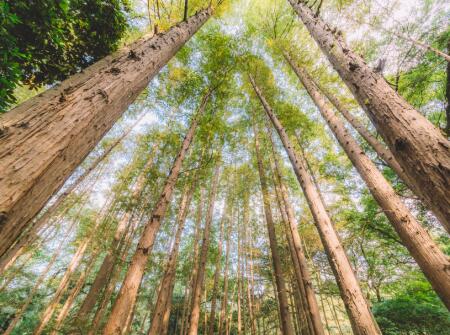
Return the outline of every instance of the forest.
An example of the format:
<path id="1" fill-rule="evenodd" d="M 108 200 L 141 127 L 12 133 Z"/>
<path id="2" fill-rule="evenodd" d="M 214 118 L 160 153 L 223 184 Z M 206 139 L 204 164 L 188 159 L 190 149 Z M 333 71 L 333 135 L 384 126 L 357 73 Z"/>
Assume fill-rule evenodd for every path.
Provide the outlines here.
<path id="1" fill-rule="evenodd" d="M 450 335 L 450 3 L 445 0 L 0 0 L 0 334 L 152 335 Z"/>

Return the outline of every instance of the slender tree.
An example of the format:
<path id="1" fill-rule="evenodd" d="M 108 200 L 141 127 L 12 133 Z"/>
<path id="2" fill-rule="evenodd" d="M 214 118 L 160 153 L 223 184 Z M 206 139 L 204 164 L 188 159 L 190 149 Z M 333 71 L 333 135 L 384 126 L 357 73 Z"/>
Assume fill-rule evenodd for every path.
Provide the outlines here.
<path id="1" fill-rule="evenodd" d="M 53 194 L 62 186 L 64 182 L 85 157 L 159 71 L 207 20 L 214 11 L 209 6 L 187 20 L 176 25 L 164 33 L 141 39 L 116 53 L 103 59 L 57 86 L 31 99 L 1 117 L 0 124 L 1 133 L 0 140 L 0 214 L 0 256 L 8 249 Z"/>
<path id="2" fill-rule="evenodd" d="M 172 291 L 174 282 L 179 248 L 182 234 L 192 198 L 193 194 L 195 190 L 196 182 L 192 180 L 191 185 L 186 186 L 181 199 L 177 219 L 177 229 L 171 252 L 166 267 L 165 272 L 161 280 L 161 285 L 156 302 L 150 328 L 147 335 L 157 335 L 163 333 L 163 322 L 167 310 L 170 310 L 170 301 L 172 297 Z"/>
<path id="3" fill-rule="evenodd" d="M 290 141 L 284 129 L 256 84 L 252 76 L 250 76 L 251 83 L 265 111 L 269 117 L 278 133 L 288 155 L 298 180 L 303 190 L 323 244 L 329 261 L 340 289 L 341 296 L 345 304 L 353 330 L 356 334 L 367 335 L 380 334 L 380 331 L 374 319 L 368 304 L 364 296 L 354 272 L 341 243 L 339 237 L 329 216 L 318 190 L 311 177 L 304 159 L 296 154 Z"/>
<path id="4" fill-rule="evenodd" d="M 219 181 L 220 170 L 220 166 L 217 162 L 214 170 L 213 179 L 209 194 L 208 210 L 207 208 L 201 249 L 199 257 L 199 264 L 198 271 L 196 275 L 195 285 L 192 291 L 192 300 L 189 324 L 188 335 L 196 335 L 198 331 L 200 315 L 200 306 L 202 293 L 202 289 L 204 282 L 207 258 L 210 242 L 210 233 L 213 216 L 214 208 Z"/>
<path id="5" fill-rule="evenodd" d="M 450 143 L 440 132 L 437 128 L 393 90 L 380 74 L 371 69 L 362 58 L 350 49 L 340 34 L 331 28 L 307 6 L 306 1 L 288 0 L 317 43 L 372 121 L 385 142 L 408 177 L 409 182 L 415 185 L 414 190 L 420 192 L 420 196 L 435 212 L 439 218 L 450 218 Z"/>
<path id="6" fill-rule="evenodd" d="M 255 148 L 258 170 L 263 198 L 264 211 L 266 220 L 273 266 L 276 286 L 276 290 L 278 298 L 282 332 L 285 335 L 293 335 L 294 333 L 292 318 L 289 310 L 288 301 L 285 282 L 283 276 L 281 265 L 281 259 L 278 250 L 278 245 L 277 245 L 275 228 L 273 220 L 268 187 L 265 174 L 265 170 L 263 165 L 262 156 L 260 152 L 258 136 L 256 130 L 256 126 L 254 126 Z"/>

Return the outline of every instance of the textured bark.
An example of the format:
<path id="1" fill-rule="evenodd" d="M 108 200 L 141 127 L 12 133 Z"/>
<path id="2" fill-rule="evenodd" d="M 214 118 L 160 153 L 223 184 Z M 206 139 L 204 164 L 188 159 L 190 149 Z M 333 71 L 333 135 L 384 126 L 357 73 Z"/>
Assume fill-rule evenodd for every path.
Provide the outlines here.
<path id="1" fill-rule="evenodd" d="M 247 279 L 246 291 L 247 295 L 248 314 L 249 318 L 250 327 L 251 335 L 256 335 L 257 331 L 257 327 L 254 312 L 254 305 L 253 300 L 254 296 L 253 287 L 253 270 L 252 247 L 252 243 L 250 238 L 249 240 L 249 232 L 250 224 L 248 214 L 245 214 L 243 222 L 244 226 L 243 228 L 245 233 L 245 249 L 246 251 L 244 255 L 245 259 L 244 263 L 245 275 Z M 247 213 L 249 209 L 249 198 L 246 193 L 244 200 L 244 213 Z M 250 261 L 249 258 L 249 254 L 250 256 Z"/>
<path id="2" fill-rule="evenodd" d="M 207 256 L 210 243 L 210 233 L 213 216 L 215 201 L 219 182 L 220 166 L 217 165 L 214 172 L 212 185 L 210 190 L 208 207 L 205 220 L 205 225 L 203 235 L 203 239 L 200 254 L 198 271 L 195 282 L 195 286 L 192 292 L 192 298 L 191 311 L 189 319 L 189 329 L 187 333 L 189 335 L 197 335 L 200 315 L 200 306 L 206 268 Z"/>
<path id="3" fill-rule="evenodd" d="M 421 191 L 421 196 L 427 204 L 432 204 L 439 218 L 450 218 L 450 143 L 440 132 L 437 128 L 393 90 L 381 75 L 372 70 L 363 60 L 347 46 L 342 37 L 334 31 L 308 8 L 304 1 L 288 0 L 322 50 L 374 124 L 380 134 L 413 185 L 415 190 Z"/>
<path id="4" fill-rule="evenodd" d="M 447 138 L 450 138 L 450 63 L 447 63 L 446 72 L 446 98 L 447 102 L 446 107 L 446 129 L 445 127 Z M 450 38 L 447 43 L 447 52 L 450 52 Z"/>
<path id="5" fill-rule="evenodd" d="M 275 150 L 271 129 L 268 127 L 269 138 L 271 143 L 275 169 L 274 170 L 275 175 L 279 188 L 281 198 L 281 202 L 284 207 L 284 211 L 286 215 L 286 221 L 288 228 L 287 232 L 290 236 L 287 237 L 288 241 L 292 241 L 291 255 L 294 265 L 297 264 L 299 265 L 294 267 L 295 274 L 298 286 L 303 298 L 306 300 L 304 304 L 306 309 L 307 317 L 311 332 L 312 335 L 323 335 L 325 334 L 321 320 L 319 309 L 312 283 L 311 276 L 309 271 L 307 262 L 298 231 L 298 224 L 296 219 L 294 210 L 290 202 L 287 189 L 281 177 L 281 172 L 278 160 L 278 156 Z"/>
<path id="6" fill-rule="evenodd" d="M 255 139 L 255 150 L 257 159 L 258 169 L 263 199 L 264 210 L 268 234 L 274 272 L 277 296 L 278 298 L 281 321 L 281 326 L 283 335 L 293 335 L 294 333 L 292 318 L 289 310 L 288 301 L 285 282 L 283 276 L 280 256 L 278 252 L 278 247 L 276 237 L 275 228 L 272 215 L 272 211 L 270 203 L 269 192 L 262 159 L 259 147 L 258 135 L 255 129 L 254 135 Z"/>
<path id="7" fill-rule="evenodd" d="M 144 38 L 110 56 L 103 59 L 57 86 L 29 100 L 0 118 L 0 255 L 6 251 L 52 195 L 62 186 L 64 182 L 85 157 L 159 71 L 206 21 L 212 15 L 212 9 L 208 8 L 197 13 L 186 21 L 176 25 L 164 33 Z"/>
<path id="8" fill-rule="evenodd" d="M 111 313 L 104 329 L 104 334 L 121 334 L 125 329 L 125 323 L 134 307 L 136 301 L 137 295 L 145 269 L 147 261 L 150 255 L 156 235 L 159 229 L 161 222 L 165 216 L 167 207 L 172 197 L 172 194 L 182 166 L 183 161 L 193 139 L 199 120 L 205 109 L 211 93 L 209 90 L 203 97 L 199 108 L 183 141 L 182 146 L 174 162 L 171 170 L 167 178 L 161 194 L 154 208 L 150 219 L 145 226 L 137 247 L 132 259 L 118 296 L 115 302 Z"/>
<path id="9" fill-rule="evenodd" d="M 335 96 L 323 89 L 313 78 L 309 77 L 310 81 L 315 85 L 318 90 L 322 92 L 333 105 L 358 132 L 372 147 L 378 155 L 405 183 L 408 188 L 415 194 L 425 201 L 425 203 L 433 212 L 442 224 L 445 229 L 450 233 L 450 208 L 448 208 L 443 212 L 441 208 L 432 202 L 426 201 L 421 189 L 417 189 L 416 185 L 409 180 L 403 169 L 397 161 L 390 150 L 387 148 L 379 141 L 357 120 L 350 113 Z M 299 76 L 301 76 L 301 70 L 287 53 L 284 53 L 285 57 L 288 62 L 294 71 Z"/>
<path id="10" fill-rule="evenodd" d="M 192 182 L 190 186 L 186 188 L 181 199 L 177 220 L 177 229 L 173 245 L 166 267 L 165 272 L 161 280 L 161 285 L 154 310 L 150 328 L 147 335 L 157 335 L 162 334 L 164 319 L 172 297 L 171 292 L 174 282 L 179 248 L 182 234 L 192 198 L 196 183 Z"/>
<path id="11" fill-rule="evenodd" d="M 295 173 L 304 193 L 313 217 L 330 264 L 334 273 L 343 300 L 346 307 L 348 316 L 351 321 L 353 332 L 358 335 L 366 335 L 381 334 L 362 291 L 333 224 L 326 210 L 325 205 L 308 171 L 306 163 L 303 158 L 298 156 L 293 149 L 292 145 L 284 129 L 278 119 L 275 115 L 251 76 L 250 77 L 251 82 L 266 112 L 278 133 L 288 155 Z"/>
<path id="12" fill-rule="evenodd" d="M 112 271 L 115 265 L 118 254 L 120 243 L 123 239 L 127 231 L 128 226 L 132 219 L 133 213 L 133 208 L 128 208 L 118 224 L 109 249 L 95 278 L 88 292 L 81 305 L 76 317 L 76 322 L 80 324 L 85 323 L 98 300 L 99 296 L 107 285 Z M 137 180 L 132 195 L 132 201 L 138 200 L 145 188 L 146 175 L 151 168 L 154 162 L 153 157 L 160 143 L 156 142 L 152 149 L 152 152 Z"/>
<path id="13" fill-rule="evenodd" d="M 373 163 L 365 154 L 363 150 L 347 130 L 342 122 L 336 115 L 308 74 L 305 69 L 296 66 L 296 73 L 340 144 L 366 184 L 369 190 L 387 217 L 402 241 L 421 269 L 444 304 L 450 309 L 450 261 L 415 218 L 397 195 L 392 187 Z"/>
<path id="14" fill-rule="evenodd" d="M 221 222 L 220 234 L 218 242 L 218 252 L 214 277 L 213 289 L 212 294 L 211 309 L 209 325 L 208 333 L 206 334 L 212 335 L 214 334 L 216 315 L 217 300 L 219 280 L 221 271 L 222 255 L 222 246 L 224 235 L 224 226 L 227 219 L 228 213 L 228 209 L 229 208 L 225 207 Z"/>

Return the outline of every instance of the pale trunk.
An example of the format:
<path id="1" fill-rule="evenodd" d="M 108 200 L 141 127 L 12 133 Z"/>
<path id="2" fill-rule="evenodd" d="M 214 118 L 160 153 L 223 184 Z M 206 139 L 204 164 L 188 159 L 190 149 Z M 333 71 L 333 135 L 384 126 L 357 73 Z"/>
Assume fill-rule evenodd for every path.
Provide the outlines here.
<path id="1" fill-rule="evenodd" d="M 450 143 L 440 132 L 437 128 L 393 90 L 381 75 L 372 70 L 363 59 L 348 47 L 341 36 L 334 31 L 308 8 L 304 1 L 288 0 L 330 62 L 350 89 L 357 100 L 366 112 L 407 176 L 409 181 L 415 186 L 414 190 L 420 192 L 420 196 L 435 212 L 437 216 L 448 220 L 450 213 Z"/>
<path id="2" fill-rule="evenodd" d="M 353 330 L 356 335 L 366 335 L 381 334 L 358 282 L 338 235 L 330 218 L 317 188 L 308 172 L 307 165 L 303 158 L 298 156 L 295 152 L 286 132 L 256 85 L 252 77 L 250 77 L 253 86 L 267 114 L 271 120 L 278 133 L 288 155 L 298 180 L 303 190 L 313 217 L 330 264 L 332 268 L 350 319 L 351 321 Z"/>
<path id="3" fill-rule="evenodd" d="M 206 215 L 204 232 L 203 233 L 203 239 L 200 254 L 199 265 L 197 274 L 197 278 L 195 281 L 195 286 L 192 292 L 191 314 L 190 315 L 188 335 L 197 335 L 200 315 L 200 306 L 206 268 L 207 256 L 210 243 L 210 233 L 213 216 L 215 200 L 219 182 L 219 174 L 220 168 L 217 164 L 213 175 L 214 181 L 213 179 L 209 197 L 209 203 Z"/>
<path id="4" fill-rule="evenodd" d="M 40 211 L 50 197 L 62 186 L 65 181 L 128 107 L 147 86 L 149 82 L 159 71 L 206 21 L 212 15 L 212 9 L 208 8 L 197 13 L 186 21 L 175 25 L 166 32 L 143 38 L 98 62 L 51 89 L 29 100 L 2 116 L 0 122 L 0 256 L 10 247 L 35 215 Z"/>
<path id="5" fill-rule="evenodd" d="M 167 207 L 171 200 L 173 191 L 181 169 L 183 161 L 192 141 L 200 118 L 204 111 L 211 92 L 209 91 L 203 98 L 198 111 L 193 119 L 187 134 L 183 141 L 181 149 L 174 162 L 171 170 L 167 178 L 161 194 L 158 201 L 155 205 L 150 219 L 145 226 L 132 259 L 121 288 L 105 327 L 104 334 L 122 334 L 126 329 L 126 322 L 134 308 L 138 292 L 148 259 L 150 255 L 156 235 L 159 229 L 161 222 L 165 216 Z"/>
<path id="6" fill-rule="evenodd" d="M 221 271 L 222 255 L 222 243 L 224 236 L 224 226 L 227 219 L 228 210 L 225 206 L 224 211 L 222 218 L 220 234 L 218 242 L 218 253 L 216 263 L 216 267 L 214 277 L 213 289 L 212 293 L 211 312 L 210 317 L 208 334 L 213 335 L 214 333 L 216 314 L 217 299 L 219 280 Z"/>
<path id="7" fill-rule="evenodd" d="M 406 247 L 446 306 L 450 309 L 450 261 L 415 218 L 397 195 L 392 187 L 373 163 L 365 154 L 363 150 L 347 130 L 340 119 L 336 116 L 330 105 L 326 101 L 303 68 L 296 67 L 296 73 L 326 121 L 334 135 L 365 182 L 369 190 L 387 217 Z"/>
<path id="8" fill-rule="evenodd" d="M 268 233 L 273 266 L 276 286 L 276 290 L 278 298 L 281 321 L 281 326 L 283 335 L 293 335 L 294 331 L 292 322 L 292 318 L 289 310 L 288 301 L 285 282 L 283 276 L 281 265 L 281 261 L 278 249 L 275 230 L 270 203 L 268 187 L 266 179 L 265 172 L 260 152 L 258 138 L 255 130 L 255 148 L 258 166 L 258 169 L 263 199 L 264 210 Z"/>
<path id="9" fill-rule="evenodd" d="M 221 308 L 218 329 L 218 335 L 222 335 L 223 333 L 224 326 L 227 315 L 228 299 L 228 282 L 229 284 L 228 277 L 229 267 L 230 247 L 231 221 L 229 221 L 228 224 L 227 234 L 226 247 L 225 265 L 224 276 L 224 286 L 222 299 L 221 304 Z"/>

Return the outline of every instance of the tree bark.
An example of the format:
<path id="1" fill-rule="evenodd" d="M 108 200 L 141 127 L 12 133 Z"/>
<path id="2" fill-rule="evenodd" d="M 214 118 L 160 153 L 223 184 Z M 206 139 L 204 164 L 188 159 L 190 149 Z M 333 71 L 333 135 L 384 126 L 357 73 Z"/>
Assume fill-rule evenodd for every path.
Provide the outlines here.
<path id="1" fill-rule="evenodd" d="M 182 146 L 174 162 L 171 170 L 167 178 L 161 194 L 158 201 L 155 205 L 150 219 L 145 226 L 137 247 L 132 259 L 118 296 L 115 302 L 111 313 L 104 329 L 104 334 L 121 334 L 125 329 L 124 327 L 130 313 L 133 309 L 136 301 L 137 295 L 145 269 L 147 261 L 150 255 L 156 235 L 159 229 L 161 222 L 165 216 L 167 207 L 171 200 L 173 191 L 181 169 L 184 159 L 192 141 L 200 118 L 203 114 L 212 91 L 208 91 L 203 97 L 199 108 L 183 141 Z"/>
<path id="2" fill-rule="evenodd" d="M 213 14 L 210 7 L 197 13 L 186 21 L 176 25 L 164 33 L 144 38 L 110 56 L 103 59 L 57 86 L 27 101 L 1 117 L 0 127 L 0 256 L 6 251 L 53 194 L 60 188 L 68 177 L 97 143 L 159 71 L 206 21 Z"/>
<path id="3" fill-rule="evenodd" d="M 222 243 L 224 236 L 224 226 L 227 219 L 228 213 L 228 208 L 225 206 L 221 222 L 220 234 L 218 242 L 218 253 L 216 263 L 216 267 L 214 277 L 211 306 L 210 320 L 209 323 L 208 335 L 214 335 L 215 324 L 216 314 L 217 300 L 219 280 L 221 272 L 222 254 Z"/>
<path id="4" fill-rule="evenodd" d="M 275 228 L 273 220 L 271 207 L 270 205 L 269 192 L 259 145 L 258 135 L 255 128 L 254 134 L 255 140 L 255 149 L 258 167 L 258 170 L 260 181 L 263 198 L 263 202 L 270 247 L 275 278 L 277 297 L 278 297 L 282 331 L 283 335 L 294 335 L 292 319 L 289 309 L 285 282 L 283 276 L 281 265 L 281 259 L 278 250 L 278 245 L 277 245 Z"/>
<path id="5" fill-rule="evenodd" d="M 203 235 L 202 247 L 200 252 L 199 265 L 194 288 L 192 291 L 192 300 L 190 317 L 188 335 L 197 335 L 200 315 L 200 306 L 206 268 L 207 256 L 210 243 L 210 233 L 213 216 L 215 201 L 219 182 L 220 166 L 218 163 L 213 174 L 213 180 L 209 196 L 209 203 L 206 215 L 205 224 Z"/>
<path id="6" fill-rule="evenodd" d="M 444 304 L 450 309 L 450 262 L 447 256 L 442 252 L 423 227 L 417 221 L 397 195 L 392 187 L 373 163 L 365 154 L 363 150 L 347 130 L 342 122 L 336 115 L 308 74 L 305 69 L 295 66 L 296 74 L 328 124 L 331 130 L 364 181 L 372 195 L 380 206 L 406 247 L 421 269 Z"/>
<path id="7" fill-rule="evenodd" d="M 347 46 L 340 34 L 333 30 L 310 10 L 304 1 L 288 0 L 317 43 L 365 111 L 373 123 L 413 185 L 415 190 L 421 191 L 421 196 L 427 204 L 432 204 L 438 209 L 437 216 L 446 218 L 450 217 L 450 143 L 440 132 L 437 128 L 393 90 L 381 75 L 372 70 L 363 60 Z"/>
<path id="8" fill-rule="evenodd" d="M 278 119 L 275 115 L 251 76 L 250 80 L 256 93 L 269 117 L 278 133 L 288 155 L 295 173 L 304 193 L 313 217 L 330 264 L 332 268 L 353 329 L 353 332 L 358 335 L 366 335 L 381 334 L 367 302 L 363 294 L 340 240 L 319 193 L 308 171 L 306 163 L 303 158 L 298 156 L 293 149 L 292 145 L 284 129 Z"/>
<path id="9" fill-rule="evenodd" d="M 165 272 L 161 280 L 161 287 L 159 292 L 148 335 L 158 335 L 163 333 L 163 324 L 164 318 L 172 297 L 171 293 L 171 289 L 175 280 L 175 274 L 179 249 L 182 233 L 184 229 L 186 218 L 188 214 L 190 205 L 195 188 L 196 182 L 192 181 L 190 186 L 185 189 L 181 198 L 177 220 L 177 229 L 172 249 L 167 263 Z"/>

